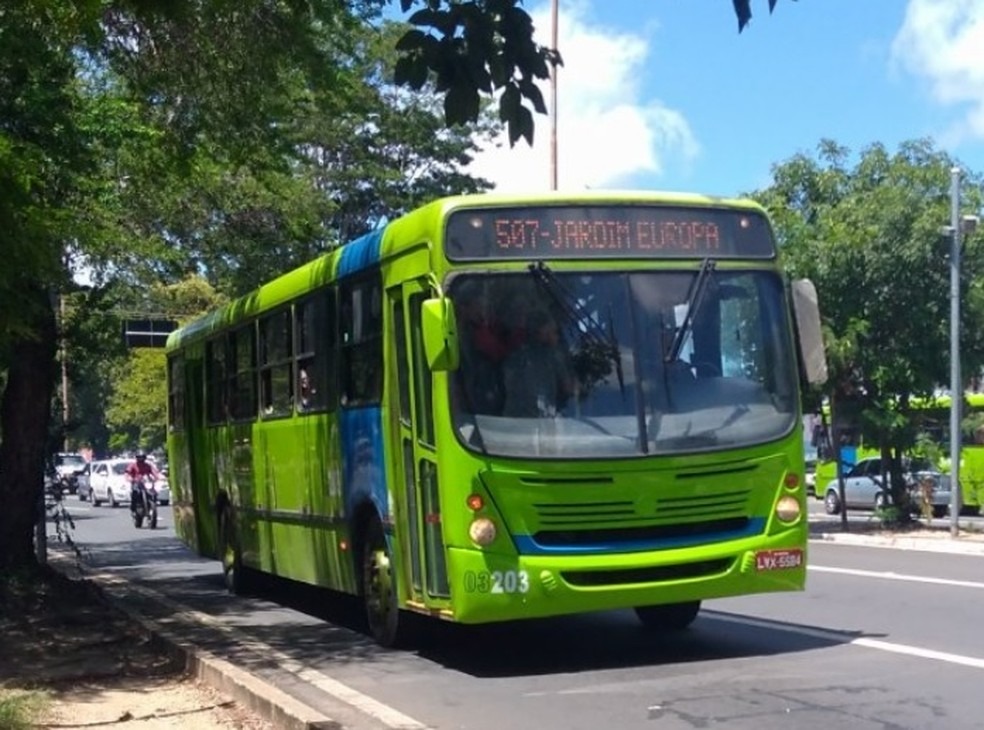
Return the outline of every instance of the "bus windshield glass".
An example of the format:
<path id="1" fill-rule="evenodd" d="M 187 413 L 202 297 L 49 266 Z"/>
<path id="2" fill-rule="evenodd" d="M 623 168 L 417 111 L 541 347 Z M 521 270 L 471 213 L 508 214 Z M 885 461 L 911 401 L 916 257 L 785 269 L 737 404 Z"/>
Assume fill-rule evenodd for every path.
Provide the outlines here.
<path id="1" fill-rule="evenodd" d="M 796 425 L 797 379 L 790 324 L 785 313 L 783 285 L 778 273 L 761 270 L 726 270 L 704 267 L 700 305 L 691 306 L 697 271 L 595 272 L 556 272 L 540 262 L 524 272 L 457 276 L 449 288 L 459 321 L 460 364 L 450 381 L 453 416 L 458 438 L 471 449 L 493 455 L 530 458 L 604 458 L 721 450 L 766 442 L 786 434 Z"/>

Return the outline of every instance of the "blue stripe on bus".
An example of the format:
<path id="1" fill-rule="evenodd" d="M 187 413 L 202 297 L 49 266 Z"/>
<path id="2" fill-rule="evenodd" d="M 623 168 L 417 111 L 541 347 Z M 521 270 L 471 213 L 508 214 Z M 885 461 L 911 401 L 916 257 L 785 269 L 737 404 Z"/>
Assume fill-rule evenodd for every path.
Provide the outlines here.
<path id="1" fill-rule="evenodd" d="M 381 409 L 377 406 L 365 408 L 342 410 L 340 414 L 340 433 L 342 453 L 342 488 L 346 515 L 353 516 L 355 506 L 367 499 L 374 504 L 384 524 L 389 518 L 389 502 L 387 494 L 383 453 Z"/>
<path id="2" fill-rule="evenodd" d="M 380 258 L 382 236 L 385 229 L 381 228 L 364 235 L 342 246 L 341 256 L 339 261 L 337 275 L 341 277 L 361 271 L 378 263 Z"/>
<path id="3" fill-rule="evenodd" d="M 599 543 L 588 545 L 553 545 L 547 546 L 537 543 L 532 535 L 513 535 L 519 554 L 528 555 L 578 555 L 627 552 L 638 552 L 679 548 L 704 545 L 758 535 L 765 530 L 765 518 L 750 518 L 745 529 L 708 534 L 651 540 Z"/>

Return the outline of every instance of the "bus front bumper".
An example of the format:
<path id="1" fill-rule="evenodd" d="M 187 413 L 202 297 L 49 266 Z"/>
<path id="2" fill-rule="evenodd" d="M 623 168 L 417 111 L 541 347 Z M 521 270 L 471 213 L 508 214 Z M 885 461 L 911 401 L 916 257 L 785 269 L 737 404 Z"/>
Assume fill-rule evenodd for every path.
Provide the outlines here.
<path id="1" fill-rule="evenodd" d="M 448 553 L 455 622 L 480 623 L 719 598 L 753 593 L 803 590 L 806 576 L 805 527 L 773 536 L 693 548 L 589 556 L 505 555 L 470 549 L 450 548 Z"/>

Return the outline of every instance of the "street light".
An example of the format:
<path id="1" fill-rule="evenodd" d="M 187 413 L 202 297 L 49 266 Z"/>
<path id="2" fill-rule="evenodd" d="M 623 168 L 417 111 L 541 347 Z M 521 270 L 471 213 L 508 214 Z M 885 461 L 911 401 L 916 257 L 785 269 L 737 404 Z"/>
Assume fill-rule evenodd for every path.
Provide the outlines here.
<path id="1" fill-rule="evenodd" d="M 951 225 L 944 229 L 951 237 L 950 272 L 950 301 L 951 305 L 950 322 L 951 395 L 950 418 L 950 481 L 951 491 L 950 514 L 950 531 L 953 538 L 959 535 L 959 518 L 961 491 L 959 478 L 961 445 L 960 414 L 963 396 L 963 389 L 960 368 L 960 269 L 961 235 L 971 235 L 977 227 L 978 217 L 969 215 L 960 216 L 960 185 L 961 169 L 955 166 L 951 168 Z"/>

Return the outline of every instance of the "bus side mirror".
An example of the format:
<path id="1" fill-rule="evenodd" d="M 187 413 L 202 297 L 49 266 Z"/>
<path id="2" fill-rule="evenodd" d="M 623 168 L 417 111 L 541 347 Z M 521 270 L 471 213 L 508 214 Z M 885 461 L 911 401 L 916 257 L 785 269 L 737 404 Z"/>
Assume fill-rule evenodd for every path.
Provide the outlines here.
<path id="1" fill-rule="evenodd" d="M 433 371 L 450 371 L 458 368 L 459 356 L 455 311 L 450 301 L 445 297 L 426 299 L 422 304 L 422 325 L 425 355 L 429 368 Z"/>
<path id="2" fill-rule="evenodd" d="M 828 373 L 822 334 L 817 292 L 813 283 L 807 279 L 792 281 L 791 291 L 797 331 L 799 352 L 806 381 L 812 385 L 821 385 L 827 381 Z"/>

